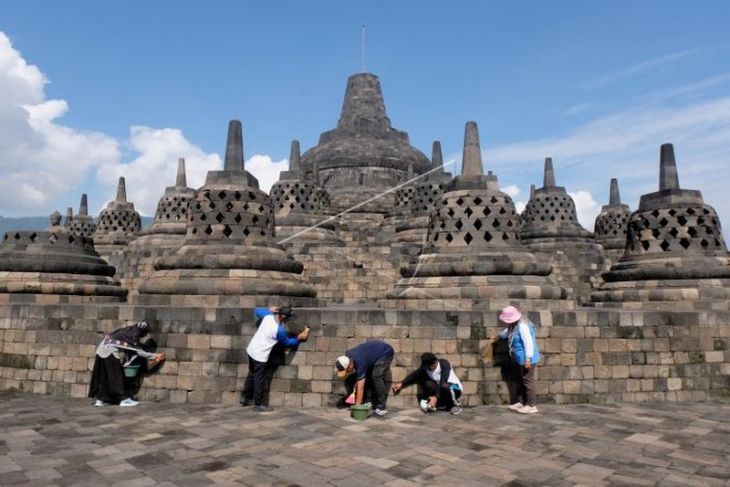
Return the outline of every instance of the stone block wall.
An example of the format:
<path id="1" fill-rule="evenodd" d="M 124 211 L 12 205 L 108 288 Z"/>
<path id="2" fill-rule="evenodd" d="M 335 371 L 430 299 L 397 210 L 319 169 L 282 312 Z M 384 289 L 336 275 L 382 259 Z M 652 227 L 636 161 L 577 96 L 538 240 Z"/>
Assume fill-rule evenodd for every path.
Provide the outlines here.
<path id="1" fill-rule="evenodd" d="M 147 377 L 138 397 L 147 401 L 236 403 L 247 371 L 245 347 L 255 329 L 251 309 L 228 308 L 176 308 L 86 304 L 68 305 L 9 303 L 0 307 L 0 389 L 85 397 L 96 345 L 105 332 L 144 318 L 153 324 L 153 335 L 169 358 L 160 373 Z M 544 361 L 538 372 L 539 402 L 562 403 L 632 401 L 699 400 L 730 396 L 730 312 L 642 312 L 583 308 L 573 311 L 539 311 L 527 313 L 538 326 L 538 338 Z M 342 382 L 335 377 L 333 363 L 337 356 L 365 339 L 376 338 L 390 342 L 397 351 L 392 371 L 393 380 L 398 381 L 419 364 L 420 353 L 431 351 L 450 360 L 464 385 L 467 405 L 509 402 L 511 383 L 504 379 L 509 373 L 504 345 L 490 346 L 486 337 L 498 331 L 496 313 L 365 309 L 323 309 L 298 309 L 299 321 L 313 327 L 312 339 L 287 355 L 271 382 L 270 403 L 274 405 L 321 407 L 333 405 L 343 392 Z M 414 387 L 388 401 L 393 406 L 415 405 Z"/>

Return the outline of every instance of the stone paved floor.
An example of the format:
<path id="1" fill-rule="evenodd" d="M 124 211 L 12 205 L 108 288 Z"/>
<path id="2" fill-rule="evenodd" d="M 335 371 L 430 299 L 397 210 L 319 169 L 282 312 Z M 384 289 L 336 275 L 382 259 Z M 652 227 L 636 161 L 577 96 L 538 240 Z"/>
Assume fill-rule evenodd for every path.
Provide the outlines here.
<path id="1" fill-rule="evenodd" d="M 393 410 L 387 419 L 371 418 L 360 423 L 348 417 L 347 412 L 330 409 L 282 409 L 259 415 L 248 408 L 201 405 L 144 404 L 136 408 L 92 408 L 86 400 L 0 392 L 0 485 L 100 485 L 109 486 L 190 485 L 373 486 L 449 485 L 462 486 L 508 485 L 626 485 L 697 486 L 730 485 L 730 403 L 697 403 L 541 406 L 540 413 L 527 418 L 494 405 L 467 409 L 460 417 L 442 413 L 425 415 L 416 410 Z"/>

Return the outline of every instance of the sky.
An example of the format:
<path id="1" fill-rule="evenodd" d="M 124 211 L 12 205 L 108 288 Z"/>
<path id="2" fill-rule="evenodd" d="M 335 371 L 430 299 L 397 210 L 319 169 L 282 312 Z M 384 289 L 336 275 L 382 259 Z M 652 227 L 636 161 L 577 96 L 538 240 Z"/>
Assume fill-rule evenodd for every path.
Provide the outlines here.
<path id="1" fill-rule="evenodd" d="M 485 169 L 495 172 L 503 189 L 523 208 L 531 184 L 542 186 L 543 159 L 552 156 L 557 180 L 575 199 L 581 223 L 590 230 L 602 204 L 607 204 L 610 178 L 618 178 L 623 201 L 635 210 L 641 195 L 658 189 L 659 145 L 674 142 L 681 187 L 702 190 L 705 199 L 730 226 L 730 198 L 725 197 L 730 175 L 730 1 L 541 1 L 505 2 L 479 1 L 260 2 L 210 1 L 43 2 L 35 0 L 5 0 L 0 11 L 0 216 L 44 215 L 78 206 L 81 192 L 89 193 L 89 211 L 95 215 L 114 197 L 118 176 L 125 176 L 128 198 L 143 215 L 152 215 L 165 187 L 174 184 L 178 157 L 186 157 L 189 186 L 200 187 L 208 170 L 221 168 L 228 120 L 242 120 L 246 166 L 267 190 L 286 166 L 292 138 L 300 141 L 303 152 L 317 144 L 319 134 L 336 126 L 348 76 L 364 70 L 379 75 L 389 116 L 394 127 L 409 132 L 411 143 L 430 157 L 432 142 L 440 139 L 450 172 L 459 173 L 465 122 L 478 122 Z M 366 25 L 364 64 L 361 25 Z"/>

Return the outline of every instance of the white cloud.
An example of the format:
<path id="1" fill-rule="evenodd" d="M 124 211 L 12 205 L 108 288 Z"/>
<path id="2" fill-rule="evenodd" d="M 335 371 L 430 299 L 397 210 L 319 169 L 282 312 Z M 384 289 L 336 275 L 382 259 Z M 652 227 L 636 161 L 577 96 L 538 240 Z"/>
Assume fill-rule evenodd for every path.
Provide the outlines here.
<path id="1" fill-rule="evenodd" d="M 47 210 L 52 201 L 72 188 L 82 183 L 91 167 L 103 163 L 109 163 L 120 158 L 118 144 L 115 140 L 100 133 L 80 131 L 58 124 L 56 120 L 68 111 L 68 103 L 63 100 L 47 100 L 44 89 L 47 80 L 38 68 L 26 62 L 4 33 L 0 31 L 0 134 L 0 170 L 3 176 L 0 180 L 0 214 L 9 215 L 33 214 Z"/>
<path id="2" fill-rule="evenodd" d="M 273 161 L 269 155 L 255 154 L 245 162 L 245 169 L 256 176 L 259 181 L 260 189 L 268 193 L 271 187 L 279 178 L 280 172 L 288 169 L 288 160 L 284 159 L 277 161 Z"/>
<path id="3" fill-rule="evenodd" d="M 581 103 L 569 107 L 563 111 L 563 115 L 568 116 L 574 116 L 581 115 L 591 110 L 595 105 L 594 103 Z"/>
<path id="4" fill-rule="evenodd" d="M 128 145 L 137 155 L 130 163 L 121 163 L 117 160 L 100 166 L 98 170 L 97 180 L 108 189 L 110 198 L 115 197 L 118 178 L 124 175 L 128 201 L 133 202 L 137 211 L 145 215 L 154 215 L 158 201 L 167 186 L 174 186 L 176 178 L 178 157 L 186 158 L 187 185 L 194 188 L 202 186 L 208 171 L 223 168 L 220 156 L 214 153 L 208 154 L 186 139 L 180 130 L 171 128 L 157 129 L 141 126 L 133 126 L 130 130 Z"/>
<path id="5" fill-rule="evenodd" d="M 584 227 L 592 231 L 594 227 L 595 218 L 597 217 L 601 210 L 601 205 L 595 201 L 593 197 L 589 191 L 581 190 L 574 192 L 568 192 L 574 201 L 579 222 Z"/>
<path id="6" fill-rule="evenodd" d="M 485 149 L 484 155 L 502 181 L 521 186 L 542 181 L 542 159 L 548 155 L 553 157 L 557 184 L 571 190 L 579 188 L 597 196 L 600 202 L 607 202 L 610 177 L 618 177 L 623 201 L 636 209 L 640 195 L 658 190 L 659 148 L 662 143 L 674 142 L 681 187 L 701 190 L 707 203 L 715 207 L 721 219 L 730 220 L 730 199 L 726 198 L 727 179 L 725 175 L 730 167 L 730 96 L 709 98 L 705 97 L 675 107 L 676 99 L 657 99 L 652 103 L 612 114 L 578 126 L 565 136 L 523 141 Z M 713 83 L 696 83 L 692 86 L 717 86 Z M 581 220 L 589 229 L 593 226 L 582 216 Z"/>
<path id="7" fill-rule="evenodd" d="M 641 75 L 648 72 L 657 70 L 666 65 L 674 63 L 684 58 L 700 53 L 702 50 L 699 48 L 692 48 L 665 55 L 660 56 L 645 60 L 600 76 L 583 84 L 582 86 L 589 89 L 598 88 L 609 85 L 613 83 Z"/>
<path id="8" fill-rule="evenodd" d="M 4 33 L 0 32 L 0 154 L 0 215 L 17 216 L 50 212 L 54 205 L 61 209 L 77 201 L 81 186 L 93 175 L 100 192 L 108 198 L 101 207 L 115 197 L 118 177 L 125 176 L 128 198 L 143 215 L 154 215 L 158 201 L 167 186 L 175 185 L 178 157 L 185 157 L 188 186 L 195 188 L 202 186 L 208 171 L 222 168 L 222 159 L 217 153 L 207 153 L 187 139 L 180 129 L 131 126 L 128 140 L 121 141 L 101 133 L 80 131 L 60 124 L 56 121 L 69 111 L 69 102 L 59 99 L 47 99 L 44 90 L 47 79 L 38 67 L 28 64 Z M 256 154 L 246 162 L 247 169 L 259 178 L 262 189 L 267 191 L 278 178 L 279 172 L 287 168 L 288 160 L 274 162 L 269 156 Z M 132 160 L 123 161 L 121 148 L 132 155 Z"/>
<path id="9" fill-rule="evenodd" d="M 501 188 L 501 191 L 513 198 L 517 196 L 520 192 L 520 188 L 513 184 L 511 185 L 506 186 L 503 188 Z"/>

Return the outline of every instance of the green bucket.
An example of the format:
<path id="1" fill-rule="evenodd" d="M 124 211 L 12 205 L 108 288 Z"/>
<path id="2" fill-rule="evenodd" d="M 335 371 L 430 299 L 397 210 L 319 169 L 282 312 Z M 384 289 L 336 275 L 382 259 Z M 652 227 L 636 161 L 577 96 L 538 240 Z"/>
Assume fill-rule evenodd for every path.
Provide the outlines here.
<path id="1" fill-rule="evenodd" d="M 132 378 L 136 377 L 139 371 L 140 365 L 126 365 L 128 366 L 124 366 L 124 376 L 128 378 Z"/>
<path id="2" fill-rule="evenodd" d="M 350 406 L 351 416 L 353 419 L 361 421 L 367 419 L 369 414 L 370 406 L 366 405 L 359 404 L 361 405 L 354 405 Z"/>

